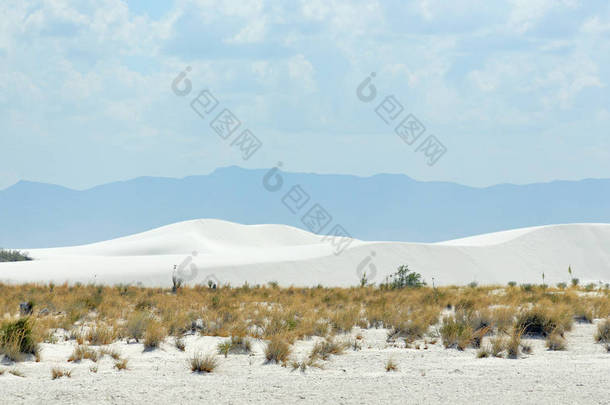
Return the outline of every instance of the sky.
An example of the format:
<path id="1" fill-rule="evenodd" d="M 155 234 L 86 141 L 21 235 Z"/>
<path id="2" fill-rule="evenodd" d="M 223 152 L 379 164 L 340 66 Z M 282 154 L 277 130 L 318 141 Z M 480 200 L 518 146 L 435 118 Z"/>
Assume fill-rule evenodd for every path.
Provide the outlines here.
<path id="1" fill-rule="evenodd" d="M 20 180 L 47 182 L 79 189 L 140 176 L 180 177 L 208 173 L 219 167 L 236 165 L 248 168 L 266 168 L 279 164 L 287 171 L 353 174 L 402 173 L 419 180 L 451 181 L 474 186 L 610 177 L 610 2 L 593 0 L 458 0 L 372 1 L 366 0 L 250 1 L 180 0 L 24 1 L 0 1 L 0 190 Z M 415 117 L 423 129 L 411 138 L 398 136 L 394 130 Z M 225 108 L 241 123 L 233 133 L 214 125 L 223 120 Z M 239 139 L 252 142 L 246 151 Z"/>

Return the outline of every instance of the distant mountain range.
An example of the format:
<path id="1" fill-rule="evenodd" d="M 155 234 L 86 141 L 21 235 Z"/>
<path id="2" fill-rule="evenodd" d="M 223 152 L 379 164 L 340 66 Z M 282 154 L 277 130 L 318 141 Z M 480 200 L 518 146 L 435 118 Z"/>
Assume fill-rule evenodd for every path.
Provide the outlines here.
<path id="1" fill-rule="evenodd" d="M 216 218 L 246 224 L 287 224 L 317 233 L 338 232 L 338 224 L 353 237 L 365 240 L 392 240 L 422 242 L 433 242 L 521 227 L 567 223 L 610 223 L 610 179 L 593 179 L 520 185 L 505 184 L 482 188 L 475 188 L 447 182 L 421 182 L 399 174 L 382 174 L 365 177 L 245 169 L 233 166 L 219 169 L 208 175 L 192 176 L 181 179 L 148 177 L 111 183 L 80 191 L 54 185 L 22 181 L 0 192 L 0 246 L 8 248 L 31 248 L 75 245 L 110 239 L 143 231 L 168 224 L 196 218 Z"/>

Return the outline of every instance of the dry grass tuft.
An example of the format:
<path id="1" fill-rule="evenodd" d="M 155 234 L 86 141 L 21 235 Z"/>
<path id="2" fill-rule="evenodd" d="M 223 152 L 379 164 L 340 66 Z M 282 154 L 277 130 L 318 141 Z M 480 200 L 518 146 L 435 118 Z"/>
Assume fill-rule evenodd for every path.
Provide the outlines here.
<path id="1" fill-rule="evenodd" d="M 63 377 L 70 378 L 71 378 L 72 370 L 64 370 L 60 368 L 56 367 L 51 370 L 51 375 L 53 380 L 58 379 Z"/>
<path id="2" fill-rule="evenodd" d="M 157 321 L 152 320 L 147 323 L 145 330 L 144 337 L 144 346 L 146 350 L 152 350 L 158 348 L 167 336 L 167 331 L 164 326 Z"/>
<path id="3" fill-rule="evenodd" d="M 219 363 L 217 359 L 213 354 L 209 354 L 195 353 L 189 360 L 190 368 L 192 372 L 203 373 L 210 373 L 214 371 L 217 367 Z"/>
<path id="4" fill-rule="evenodd" d="M 231 338 L 224 341 L 218 344 L 217 348 L 218 354 L 223 354 L 226 358 L 230 354 L 248 354 L 252 351 L 251 342 L 248 338 L 241 336 L 232 336 Z"/>
<path id="5" fill-rule="evenodd" d="M 174 342 L 175 347 L 176 347 L 179 351 L 184 352 L 186 347 L 186 343 L 185 343 L 183 338 L 176 338 Z"/>
<path id="6" fill-rule="evenodd" d="M 127 370 L 128 359 L 123 359 L 115 361 L 114 366 L 117 370 Z"/>
<path id="7" fill-rule="evenodd" d="M 11 321 L 4 321 L 0 327 L 0 354 L 4 354 L 8 358 L 13 361 L 23 361 L 27 355 L 37 355 L 39 350 L 38 345 L 39 341 L 33 332 L 33 322 L 29 316 Z"/>
<path id="8" fill-rule="evenodd" d="M 78 362 L 84 359 L 88 359 L 94 362 L 97 362 L 100 356 L 99 352 L 92 349 L 85 345 L 77 345 L 74 350 L 70 357 L 68 358 L 68 362 Z"/>
<path id="9" fill-rule="evenodd" d="M 327 360 L 332 355 L 339 355 L 343 354 L 345 350 L 349 347 L 349 343 L 344 342 L 340 342 L 335 339 L 331 338 L 327 338 L 324 340 L 316 343 L 312 349 L 311 353 L 309 354 L 309 358 L 313 360 L 318 359 Z"/>
<path id="10" fill-rule="evenodd" d="M 285 364 L 291 352 L 291 348 L 289 344 L 283 339 L 281 337 L 275 336 L 268 343 L 265 352 L 266 363 Z"/>
<path id="11" fill-rule="evenodd" d="M 394 371 L 398 371 L 398 366 L 396 362 L 392 359 L 391 358 L 386 361 L 385 368 L 386 372 Z"/>
<path id="12" fill-rule="evenodd" d="M 89 330 L 85 336 L 85 339 L 88 340 L 91 345 L 106 345 L 112 343 L 115 339 L 115 334 L 112 328 L 105 325 L 96 325 Z"/>
<path id="13" fill-rule="evenodd" d="M 567 347 L 566 340 L 557 332 L 553 332 L 547 336 L 546 341 L 546 346 L 548 350 L 555 351 L 562 351 L 567 349 Z"/>
<path id="14" fill-rule="evenodd" d="M 603 321 L 599 323 L 595 336 L 595 340 L 597 343 L 601 343 L 610 344 L 610 318 L 608 318 Z"/>
<path id="15" fill-rule="evenodd" d="M 120 360 L 121 356 L 120 352 L 116 349 L 112 348 L 101 348 L 98 353 L 99 353 L 99 358 L 104 357 L 102 356 L 106 355 L 110 356 L 113 360 Z"/>

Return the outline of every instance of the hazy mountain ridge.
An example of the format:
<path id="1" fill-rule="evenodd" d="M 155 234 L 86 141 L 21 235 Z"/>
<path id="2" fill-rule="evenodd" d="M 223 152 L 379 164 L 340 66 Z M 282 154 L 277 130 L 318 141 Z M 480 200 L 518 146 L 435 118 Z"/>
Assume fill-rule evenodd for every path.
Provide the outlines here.
<path id="1" fill-rule="evenodd" d="M 149 177 L 105 184 L 81 191 L 54 185 L 23 181 L 0 192 L 0 247 L 28 248 L 73 245 L 110 239 L 189 219 L 208 217 L 247 224 L 270 223 L 286 224 L 309 230 L 300 219 L 314 203 L 320 203 L 334 219 L 322 232 L 328 231 L 335 224 L 340 224 L 354 237 L 365 240 L 392 240 L 433 242 L 514 228 L 563 223 L 610 223 L 610 179 L 593 179 L 521 185 L 502 184 L 484 188 L 477 188 L 446 182 L 420 182 L 400 174 L 381 174 L 369 177 L 282 172 L 283 185 L 279 191 L 271 192 L 262 185 L 267 169 L 248 170 L 236 167 L 226 167 L 207 175 L 186 177 L 182 179 Z M 311 196 L 307 204 L 295 215 L 282 202 L 282 197 L 296 184 Z"/>

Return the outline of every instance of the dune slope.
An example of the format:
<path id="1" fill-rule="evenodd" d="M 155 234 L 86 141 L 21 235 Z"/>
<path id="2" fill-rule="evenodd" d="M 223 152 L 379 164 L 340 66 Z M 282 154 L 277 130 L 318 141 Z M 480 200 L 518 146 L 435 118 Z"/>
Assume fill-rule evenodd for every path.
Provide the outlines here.
<path id="1" fill-rule="evenodd" d="M 410 268 L 423 274 L 428 283 L 433 279 L 437 285 L 470 283 L 540 282 L 544 272 L 547 284 L 568 280 L 567 268 L 571 265 L 575 276 L 584 281 L 610 281 L 610 224 L 579 224 L 544 226 L 506 231 L 432 244 L 395 242 L 368 242 L 353 240 L 347 249 L 337 255 L 332 240 L 292 227 L 283 225 L 244 225 L 212 219 L 181 222 L 123 238 L 81 246 L 30 250 L 35 262 L 0 263 L 0 280 L 7 282 L 52 282 L 141 283 L 145 285 L 166 286 L 170 284 L 174 265 L 184 264 L 184 274 L 189 283 L 205 283 L 210 279 L 223 284 L 241 285 L 245 282 L 252 284 L 276 281 L 283 285 L 311 285 L 344 286 L 357 285 L 363 273 L 373 282 L 380 282 L 400 264 L 408 264 Z"/>

